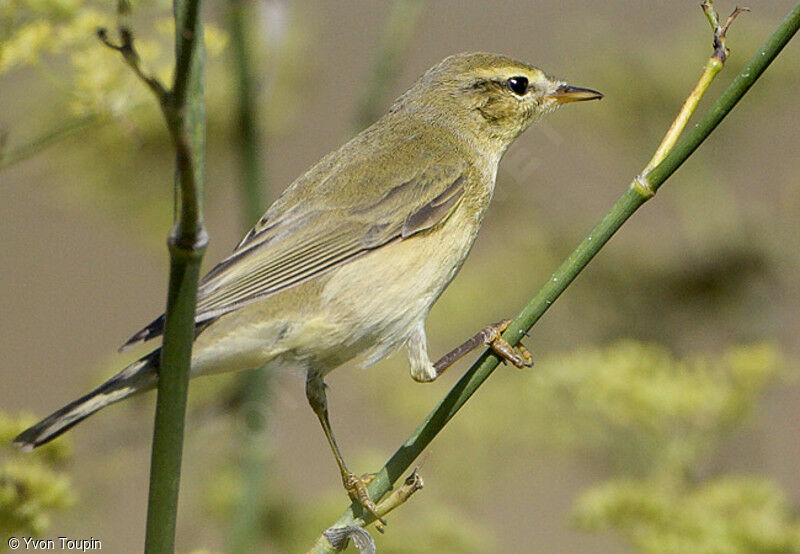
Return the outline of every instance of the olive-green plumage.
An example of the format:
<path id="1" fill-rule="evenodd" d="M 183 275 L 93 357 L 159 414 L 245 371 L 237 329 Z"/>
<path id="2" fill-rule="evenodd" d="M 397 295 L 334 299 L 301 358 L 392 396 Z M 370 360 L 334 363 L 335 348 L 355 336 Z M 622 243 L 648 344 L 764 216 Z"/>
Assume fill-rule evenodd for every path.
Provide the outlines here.
<path id="1" fill-rule="evenodd" d="M 407 346 L 412 378 L 424 382 L 436 377 L 427 352 L 424 323 L 431 307 L 461 267 L 472 245 L 493 194 L 498 163 L 508 146 L 538 117 L 565 102 L 598 98 L 600 93 L 568 86 L 533 67 L 499 55 L 476 53 L 451 56 L 426 72 L 377 122 L 308 170 L 283 193 L 232 253 L 204 278 L 198 291 L 197 332 L 192 355 L 192 375 L 262 367 L 294 366 L 308 372 L 310 381 L 321 383 L 325 374 L 345 362 L 361 355 L 371 364 L 401 345 Z M 95 390 L 21 434 L 15 441 L 25 449 L 40 445 L 106 405 L 156 385 L 158 358 L 157 349 Z M 132 338 L 126 346 L 161 335 L 163 320 L 159 318 Z"/>

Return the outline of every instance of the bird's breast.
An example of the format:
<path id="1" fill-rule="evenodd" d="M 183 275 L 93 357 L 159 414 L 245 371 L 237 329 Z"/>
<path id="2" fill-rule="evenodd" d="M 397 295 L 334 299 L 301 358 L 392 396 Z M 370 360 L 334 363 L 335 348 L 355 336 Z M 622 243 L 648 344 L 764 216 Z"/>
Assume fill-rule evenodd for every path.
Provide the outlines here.
<path id="1" fill-rule="evenodd" d="M 356 260 L 332 271 L 322 293 L 323 304 L 330 317 L 342 322 L 347 330 L 347 340 L 352 341 L 356 350 L 379 353 L 369 357 L 377 359 L 406 340 L 417 323 L 426 317 L 431 307 L 461 267 L 476 237 L 481 218 L 472 211 L 460 206 L 443 223 L 427 231 L 402 240 L 398 239 L 374 250 Z"/>

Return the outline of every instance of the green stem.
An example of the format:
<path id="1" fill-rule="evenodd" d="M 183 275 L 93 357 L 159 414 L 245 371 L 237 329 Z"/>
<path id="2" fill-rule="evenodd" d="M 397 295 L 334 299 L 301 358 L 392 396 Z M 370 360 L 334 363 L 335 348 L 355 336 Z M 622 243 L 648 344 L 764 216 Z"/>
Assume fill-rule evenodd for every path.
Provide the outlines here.
<path id="1" fill-rule="evenodd" d="M 112 120 L 104 115 L 96 113 L 86 114 L 68 121 L 59 127 L 48 132 L 6 153 L 0 150 L 0 169 L 4 169 L 35 155 L 61 140 L 92 126 L 104 124 Z"/>
<path id="2" fill-rule="evenodd" d="M 681 110 L 648 164 L 643 169 L 642 174 L 645 174 L 661 163 L 666 156 L 674 147 L 694 111 L 710 85 L 723 66 L 724 62 L 713 55 L 708 61 L 700 79 L 691 93 L 686 100 Z"/>
<path id="3" fill-rule="evenodd" d="M 418 17 L 421 13 L 423 5 L 420 0 L 396 0 L 393 4 L 392 9 L 383 28 L 377 55 L 373 64 L 370 80 L 358 104 L 356 122 L 359 130 L 368 126 L 378 119 L 385 110 L 389 95 L 400 71 L 400 66 L 411 40 Z"/>
<path id="4" fill-rule="evenodd" d="M 255 18 L 255 3 L 250 0 L 231 0 L 229 8 L 229 28 L 231 40 L 231 50 L 237 96 L 236 108 L 236 126 L 234 130 L 234 145 L 239 157 L 242 214 L 246 230 L 258 220 L 266 206 L 265 179 L 260 160 L 266 151 L 259 128 L 253 54 L 254 35 L 249 31 Z M 242 495 L 234 511 L 230 534 L 229 552 L 245 554 L 257 550 L 259 530 L 259 516 L 262 510 L 269 462 L 267 428 L 268 406 L 270 399 L 270 374 L 262 368 L 244 374 L 237 384 L 237 398 L 241 399 L 237 407 L 237 415 L 246 431 L 237 444 L 241 457 L 239 468 L 243 483 Z"/>
<path id="5" fill-rule="evenodd" d="M 800 2 L 791 11 L 772 35 L 755 54 L 715 104 L 687 134 L 662 162 L 647 175 L 647 179 L 654 191 L 671 175 L 680 167 L 727 115 L 755 82 L 796 33 L 800 24 Z"/>
<path id="6" fill-rule="evenodd" d="M 655 193 L 658 188 L 696 149 L 731 110 L 800 28 L 800 2 L 789 14 L 714 105 L 709 109 L 701 120 L 647 176 L 636 178 L 610 210 L 510 324 L 503 337 L 515 345 L 537 321 L 630 216 Z M 369 486 L 370 497 L 379 499 L 390 490 L 392 485 L 410 466 L 448 422 L 491 374 L 501 360 L 488 350 L 472 366 L 434 410 L 424 420 L 377 474 Z M 369 521 L 357 506 L 351 505 L 332 526 L 362 525 Z M 310 551 L 316 553 L 336 551 L 324 536 L 320 535 Z"/>
<path id="7" fill-rule="evenodd" d="M 202 205 L 205 135 L 204 81 L 204 54 L 199 0 L 174 0 L 176 36 L 176 76 L 172 90 L 160 99 L 166 120 L 176 151 L 175 187 L 176 191 L 175 223 L 169 235 L 170 271 L 165 327 L 161 356 L 151 462 L 145 553 L 173 553 L 182 455 L 184 422 L 194 328 L 195 305 L 201 260 L 208 240 L 204 226 Z"/>
<path id="8" fill-rule="evenodd" d="M 247 229 L 253 225 L 260 217 L 266 207 L 265 180 L 260 161 L 260 157 L 264 154 L 263 140 L 258 125 L 256 81 L 253 69 L 253 54 L 250 46 L 253 41 L 253 35 L 250 31 L 250 25 L 256 16 L 253 9 L 256 5 L 250 0 L 230 0 L 229 26 L 231 43 L 232 63 L 235 73 L 235 88 L 237 95 L 236 112 L 235 145 L 240 161 L 241 175 L 240 179 L 242 196 L 243 215 Z"/>

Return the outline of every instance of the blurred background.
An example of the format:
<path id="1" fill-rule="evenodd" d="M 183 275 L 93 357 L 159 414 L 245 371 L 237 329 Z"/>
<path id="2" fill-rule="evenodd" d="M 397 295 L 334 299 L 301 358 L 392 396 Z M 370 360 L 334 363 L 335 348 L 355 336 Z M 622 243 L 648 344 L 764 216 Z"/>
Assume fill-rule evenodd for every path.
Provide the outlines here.
<path id="1" fill-rule="evenodd" d="M 375 539 L 381 552 L 800 552 L 800 384 L 798 378 L 800 308 L 798 226 L 800 219 L 800 139 L 797 135 L 800 46 L 792 43 L 708 141 L 624 227 L 537 325 L 526 343 L 537 361 L 533 370 L 499 369 L 434 442 L 421 461 L 425 488 L 389 517 L 388 533 Z M 208 128 L 206 206 L 211 242 L 203 264 L 207 269 L 227 254 L 267 205 L 300 173 L 373 120 L 426 69 L 451 53 L 481 50 L 502 53 L 537 65 L 570 83 L 605 92 L 603 102 L 570 106 L 529 129 L 510 149 L 501 164 L 495 198 L 472 254 L 427 321 L 432 357 L 445 352 L 488 323 L 515 315 L 645 165 L 710 54 L 712 33 L 696 2 L 551 1 L 487 3 L 466 1 L 308 2 L 235 0 L 206 6 Z M 107 409 L 37 454 L 22 456 L 6 445 L 16 431 L 92 388 L 145 351 L 117 354 L 115 348 L 164 309 L 168 263 L 165 240 L 172 218 L 172 150 L 155 102 L 115 53 L 101 46 L 93 34 L 97 26 L 115 27 L 116 14 L 103 2 L 15 0 L 0 7 L 0 285 L 0 529 L 4 534 L 100 538 L 106 552 L 134 552 L 143 545 L 154 394 Z M 280 374 L 259 383 L 264 401 L 243 394 L 242 375 L 193 380 L 187 420 L 178 533 L 178 552 L 302 552 L 347 506 L 335 465 L 297 375 Z M 350 467 L 358 473 L 377 470 L 467 368 L 475 354 L 430 386 L 411 381 L 402 352 L 365 371 L 350 363 L 327 378 L 333 426 Z M 792 7 L 790 0 L 753 0 L 728 35 L 732 56 L 699 109 L 707 108 Z M 137 2 L 130 22 L 145 66 L 169 81 L 172 33 L 166 2 Z M 716 3 L 725 17 L 734 3 Z"/>

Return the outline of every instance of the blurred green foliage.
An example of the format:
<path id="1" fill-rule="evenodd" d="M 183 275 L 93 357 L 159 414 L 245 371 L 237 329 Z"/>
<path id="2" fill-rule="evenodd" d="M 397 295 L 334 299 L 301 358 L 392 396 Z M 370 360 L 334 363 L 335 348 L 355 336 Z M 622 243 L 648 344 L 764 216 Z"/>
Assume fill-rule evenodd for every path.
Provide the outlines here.
<path id="1" fill-rule="evenodd" d="M 579 527 L 588 531 L 613 530 L 621 534 L 641 553 L 680 554 L 689 552 L 697 554 L 776 554 L 800 551 L 800 518 L 776 484 L 765 478 L 725 476 L 695 483 L 665 483 L 655 479 L 622 478 L 609 481 L 588 490 L 577 501 L 575 518 Z"/>
<path id="2" fill-rule="evenodd" d="M 0 75 L 23 67 L 36 67 L 49 80 L 63 92 L 73 114 L 101 113 L 117 117 L 150 98 L 150 93 L 116 54 L 105 48 L 98 47 L 97 30 L 101 28 L 113 29 L 117 20 L 108 3 L 88 0 L 13 0 L 3 3 L 0 20 Z M 150 0 L 136 9 L 154 11 L 154 24 L 135 31 L 136 47 L 145 68 L 163 81 L 168 81 L 171 73 L 173 22 L 169 16 L 170 2 Z M 210 55 L 218 54 L 225 45 L 226 35 L 217 27 L 210 25 L 205 30 L 206 46 Z"/>
<path id="3" fill-rule="evenodd" d="M 588 349 L 569 354 L 546 366 L 528 400 L 535 405 L 545 404 L 546 413 L 537 416 L 552 438 L 603 457 L 613 464 L 619 476 L 583 492 L 576 504 L 576 522 L 585 530 L 616 529 L 642 552 L 732 552 L 748 553 L 787 552 L 800 550 L 800 520 L 776 485 L 765 478 L 707 475 L 705 468 L 723 434 L 741 423 L 767 386 L 780 379 L 782 365 L 775 349 L 766 345 L 737 347 L 715 356 L 694 356 L 680 361 L 660 347 L 632 342 L 623 342 L 601 349 Z"/>
<path id="4" fill-rule="evenodd" d="M 780 359 L 775 348 L 767 345 L 735 347 L 717 355 L 704 355 L 677 359 L 665 347 L 633 341 L 622 341 L 603 348 L 583 348 L 543 362 L 539 371 L 533 372 L 522 392 L 527 410 L 517 416 L 546 431 L 544 439 L 558 445 L 579 448 L 607 458 L 619 471 L 639 475 L 662 474 L 681 475 L 695 467 L 703 455 L 713 449 L 721 434 L 743 420 L 765 389 L 779 377 Z"/>
<path id="5" fill-rule="evenodd" d="M 25 534 L 33 536 L 40 535 L 49 528 L 52 513 L 72 507 L 76 503 L 77 497 L 64 467 L 65 463 L 72 455 L 69 441 L 56 441 L 40 448 L 29 454 L 23 454 L 11 445 L 12 438 L 38 420 L 32 417 L 13 418 L 0 410 L 0 447 L 3 452 L 0 462 L 0 535 L 11 536 Z"/>
<path id="6" fill-rule="evenodd" d="M 547 403 L 549 430 L 567 444 L 599 454 L 615 465 L 619 476 L 588 489 L 576 501 L 575 520 L 580 528 L 591 531 L 616 530 L 642 552 L 663 553 L 766 553 L 800 551 L 800 518 L 775 483 L 757 476 L 707 475 L 708 458 L 726 432 L 741 424 L 767 386 L 781 378 L 782 365 L 774 347 L 760 345 L 733 348 L 717 356 L 692 357 L 685 360 L 674 359 L 664 348 L 631 342 L 623 342 L 606 348 L 574 352 L 547 366 L 531 401 Z"/>

